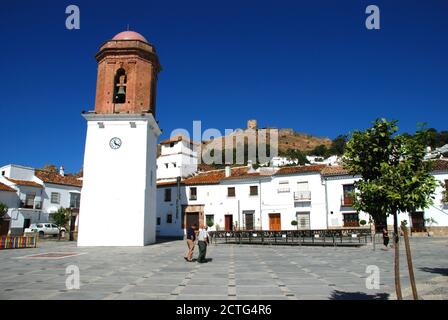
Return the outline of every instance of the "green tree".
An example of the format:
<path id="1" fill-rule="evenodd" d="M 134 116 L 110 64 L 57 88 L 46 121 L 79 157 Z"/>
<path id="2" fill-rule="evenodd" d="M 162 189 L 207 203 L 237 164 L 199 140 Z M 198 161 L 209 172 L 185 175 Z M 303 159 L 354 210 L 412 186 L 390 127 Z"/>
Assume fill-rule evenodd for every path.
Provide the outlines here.
<path id="1" fill-rule="evenodd" d="M 67 229 L 67 224 L 70 218 L 70 210 L 65 208 L 61 208 L 63 207 L 59 208 L 57 212 L 53 214 L 52 219 L 54 223 L 58 225 L 59 231 L 58 239 L 60 240 L 61 232 L 61 230 L 63 227 Z"/>
<path id="2" fill-rule="evenodd" d="M 288 149 L 285 154 L 285 155 L 288 159 L 296 161 L 298 165 L 303 165 L 309 163 L 309 162 L 306 157 L 305 153 L 297 149 Z"/>
<path id="3" fill-rule="evenodd" d="M 327 157 L 328 155 L 328 148 L 324 145 L 320 145 L 316 147 L 310 152 L 310 155 L 321 157 Z"/>
<path id="4" fill-rule="evenodd" d="M 432 202 L 431 196 L 434 192 L 437 185 L 435 178 L 431 174 L 431 163 L 424 161 L 427 137 L 427 130 L 420 130 L 413 136 L 395 134 L 398 130 L 397 121 L 388 121 L 384 119 L 377 119 L 371 128 L 364 131 L 355 131 L 346 146 L 343 159 L 344 165 L 352 175 L 359 175 L 363 178 L 355 183 L 356 191 L 354 195 L 354 208 L 359 211 L 363 211 L 369 213 L 376 223 L 383 223 L 388 215 L 392 215 L 394 219 L 395 265 L 395 283 L 398 300 L 402 298 L 399 274 L 399 239 L 397 215 L 401 212 L 411 211 L 429 206 Z"/>
<path id="5" fill-rule="evenodd" d="M 6 215 L 8 211 L 8 207 L 3 203 L 0 202 L 0 219 L 1 219 Z"/>
<path id="6" fill-rule="evenodd" d="M 338 136 L 333 140 L 328 152 L 331 155 L 339 155 L 339 156 L 343 155 L 345 148 L 347 142 L 348 136 L 347 134 L 343 135 L 340 135 Z"/>

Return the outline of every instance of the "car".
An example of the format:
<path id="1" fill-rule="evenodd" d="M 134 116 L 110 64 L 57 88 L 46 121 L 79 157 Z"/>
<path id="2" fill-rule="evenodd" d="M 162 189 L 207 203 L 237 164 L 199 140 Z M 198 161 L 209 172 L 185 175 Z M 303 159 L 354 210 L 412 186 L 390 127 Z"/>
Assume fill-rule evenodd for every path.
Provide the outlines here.
<path id="1" fill-rule="evenodd" d="M 38 223 L 36 224 L 31 224 L 29 228 L 25 229 L 25 233 L 33 233 L 31 232 L 37 233 L 42 237 L 48 235 L 58 236 L 59 233 L 61 233 L 61 236 L 64 236 L 67 230 L 63 227 L 59 228 L 57 224 L 51 223 Z"/>

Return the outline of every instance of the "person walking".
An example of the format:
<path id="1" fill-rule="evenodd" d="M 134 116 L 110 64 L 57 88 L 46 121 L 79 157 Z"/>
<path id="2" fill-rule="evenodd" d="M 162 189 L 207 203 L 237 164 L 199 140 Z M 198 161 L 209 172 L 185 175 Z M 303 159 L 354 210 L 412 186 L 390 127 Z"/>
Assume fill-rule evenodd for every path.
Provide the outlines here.
<path id="1" fill-rule="evenodd" d="M 202 223 L 201 225 L 198 234 L 198 241 L 199 253 L 198 260 L 196 260 L 200 263 L 204 263 L 207 262 L 206 259 L 206 250 L 209 243 L 209 235 L 207 231 L 207 229 Z"/>
<path id="2" fill-rule="evenodd" d="M 187 229 L 187 233 L 186 237 L 187 245 L 188 249 L 186 254 L 184 257 L 185 260 L 189 262 L 192 262 L 192 259 L 195 245 L 196 237 L 196 231 L 197 227 L 196 224 L 194 224 Z"/>
<path id="3" fill-rule="evenodd" d="M 388 248 L 389 240 L 389 236 L 388 232 L 387 227 L 384 227 L 382 232 L 383 234 L 383 244 L 385 248 L 386 251 Z"/>

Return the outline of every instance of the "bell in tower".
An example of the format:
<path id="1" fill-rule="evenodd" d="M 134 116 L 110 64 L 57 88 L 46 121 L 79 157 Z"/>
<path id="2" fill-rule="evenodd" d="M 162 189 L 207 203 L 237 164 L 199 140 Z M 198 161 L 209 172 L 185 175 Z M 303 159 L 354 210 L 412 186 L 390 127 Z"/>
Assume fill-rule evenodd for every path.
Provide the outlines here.
<path id="1" fill-rule="evenodd" d="M 125 31 L 118 34 L 110 40 L 105 42 L 101 47 L 96 57 L 98 64 L 97 87 L 95 102 L 95 112 L 98 114 L 131 113 L 152 113 L 155 117 L 156 101 L 156 85 L 158 74 L 161 69 L 155 48 L 141 34 L 131 31 Z"/>

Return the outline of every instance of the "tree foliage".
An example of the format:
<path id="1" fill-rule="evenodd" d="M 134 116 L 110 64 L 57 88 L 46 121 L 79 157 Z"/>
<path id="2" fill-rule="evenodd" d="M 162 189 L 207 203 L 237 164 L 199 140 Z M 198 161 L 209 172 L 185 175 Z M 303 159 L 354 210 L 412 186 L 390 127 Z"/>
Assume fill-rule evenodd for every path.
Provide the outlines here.
<path id="1" fill-rule="evenodd" d="M 57 212 L 52 215 L 52 219 L 54 223 L 58 225 L 59 228 L 66 227 L 67 224 L 70 218 L 70 213 L 68 209 L 60 207 Z"/>
<path id="2" fill-rule="evenodd" d="M 397 121 L 388 121 L 384 119 L 379 119 L 374 122 L 372 127 L 364 131 L 355 131 L 346 146 L 343 159 L 344 164 L 351 174 L 363 177 L 355 183 L 356 191 L 354 199 L 354 208 L 359 211 L 368 212 L 376 222 L 383 221 L 385 215 L 414 210 L 428 207 L 432 202 L 431 196 L 434 192 L 437 185 L 435 178 L 431 174 L 431 162 L 423 161 L 425 153 L 428 133 L 425 129 L 420 130 L 414 135 L 398 135 Z"/>
<path id="3" fill-rule="evenodd" d="M 6 215 L 8 211 L 8 207 L 3 203 L 0 202 L 0 218 L 2 218 Z"/>

